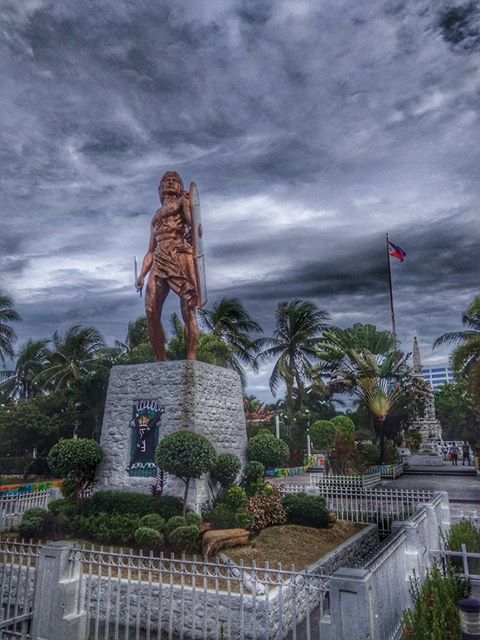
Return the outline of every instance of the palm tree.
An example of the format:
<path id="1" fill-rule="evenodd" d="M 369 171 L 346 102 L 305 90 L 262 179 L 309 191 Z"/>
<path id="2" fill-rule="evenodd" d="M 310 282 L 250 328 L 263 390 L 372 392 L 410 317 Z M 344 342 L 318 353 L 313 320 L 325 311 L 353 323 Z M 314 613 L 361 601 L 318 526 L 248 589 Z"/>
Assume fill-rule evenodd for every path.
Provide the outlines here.
<path id="1" fill-rule="evenodd" d="M 51 342 L 54 348 L 48 351 L 46 367 L 36 376 L 36 381 L 43 383 L 47 387 L 51 387 L 56 390 L 67 388 L 77 380 L 90 373 L 101 361 L 101 356 L 105 354 L 105 343 L 100 333 L 94 327 L 83 327 L 76 325 L 70 328 L 63 337 L 56 331 L 53 335 Z"/>
<path id="2" fill-rule="evenodd" d="M 16 339 L 16 335 L 14 331 L 8 323 L 21 320 L 20 315 L 14 310 L 12 298 L 0 292 L 0 362 L 5 368 L 6 362 L 6 358 L 14 358 L 14 350 L 13 345 Z"/>
<path id="3" fill-rule="evenodd" d="M 128 324 L 127 335 L 124 342 L 115 339 L 115 347 L 119 349 L 124 353 L 129 353 L 136 348 L 145 343 L 149 343 L 149 337 L 148 333 L 147 320 L 146 316 L 140 316 L 134 321 L 130 321 Z"/>
<path id="4" fill-rule="evenodd" d="M 228 348 L 229 354 L 225 361 L 225 366 L 234 369 L 239 373 L 243 387 L 246 383 L 246 378 L 244 366 L 251 366 L 255 372 L 258 367 L 255 358 L 258 348 L 250 333 L 262 333 L 262 327 L 252 319 L 239 300 L 232 298 L 225 297 L 213 305 L 212 310 L 202 309 L 199 313 L 204 330 L 220 339 Z"/>
<path id="5" fill-rule="evenodd" d="M 273 337 L 258 339 L 256 343 L 261 351 L 256 358 L 259 363 L 276 359 L 269 382 L 272 393 L 275 394 L 281 381 L 286 384 L 286 392 L 287 408 L 290 415 L 293 411 L 293 396 L 295 386 L 301 399 L 305 384 L 313 380 L 313 365 L 317 358 L 315 347 L 322 333 L 329 327 L 326 323 L 329 317 L 325 311 L 320 310 L 311 302 L 299 300 L 279 303 L 276 314 L 276 324 Z"/>
<path id="6" fill-rule="evenodd" d="M 185 360 L 187 348 L 186 345 L 185 328 L 184 324 L 177 313 L 172 313 L 170 317 L 170 322 L 172 334 L 166 346 L 167 355 L 169 360 Z"/>
<path id="7" fill-rule="evenodd" d="M 30 338 L 20 349 L 17 355 L 17 359 L 15 370 L 11 372 L 7 380 L 0 385 L 4 389 L 13 397 L 17 397 L 22 400 L 32 397 L 38 393 L 40 389 L 37 380 L 38 375 L 46 365 L 48 361 L 48 350 L 47 348 L 48 340 L 33 340 Z"/>

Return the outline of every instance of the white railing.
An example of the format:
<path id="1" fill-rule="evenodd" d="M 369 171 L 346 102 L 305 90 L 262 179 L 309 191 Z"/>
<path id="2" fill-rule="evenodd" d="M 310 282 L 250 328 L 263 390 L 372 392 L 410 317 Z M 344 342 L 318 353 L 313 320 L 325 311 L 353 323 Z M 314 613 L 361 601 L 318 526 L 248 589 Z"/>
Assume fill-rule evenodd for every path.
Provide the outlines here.
<path id="1" fill-rule="evenodd" d="M 35 566 L 39 551 L 41 545 L 15 541 L 4 540 L 0 542 L 0 639 L 5 640 L 15 638 L 22 640 L 29 638 L 30 624 L 34 614 L 33 609 L 33 597 L 35 585 L 36 571 Z"/>
<path id="2" fill-rule="evenodd" d="M 365 489 L 360 487 L 346 487 L 326 486 L 317 484 L 315 488 L 318 495 L 324 498 L 328 509 L 336 514 L 337 518 L 362 523 L 378 523 L 380 533 L 383 537 L 389 533 L 393 521 L 403 521 L 413 515 L 418 504 L 426 503 L 433 499 L 434 495 L 431 491 L 414 490 Z M 306 489 L 310 491 L 314 487 L 280 484 L 276 486 L 282 495 L 303 493 Z"/>
<path id="3" fill-rule="evenodd" d="M 0 532 L 5 531 L 19 524 L 22 515 L 27 509 L 35 507 L 47 508 L 49 502 L 57 498 L 59 494 L 58 488 L 50 488 L 45 490 L 30 493 L 6 495 L 0 497 Z"/>
<path id="4" fill-rule="evenodd" d="M 446 549 L 439 549 L 431 550 L 430 554 L 432 558 L 438 560 L 444 564 L 450 562 L 459 568 L 461 577 L 470 579 L 471 583 L 476 586 L 480 585 L 480 553 L 476 553 L 467 551 L 466 544 L 461 544 L 461 551 L 454 551 Z"/>
<path id="5" fill-rule="evenodd" d="M 380 483 L 381 479 L 381 476 L 379 472 L 360 475 L 330 475 L 318 474 L 313 472 L 309 474 L 309 483 L 314 485 L 338 487 L 361 487 L 366 488 L 374 486 Z"/>

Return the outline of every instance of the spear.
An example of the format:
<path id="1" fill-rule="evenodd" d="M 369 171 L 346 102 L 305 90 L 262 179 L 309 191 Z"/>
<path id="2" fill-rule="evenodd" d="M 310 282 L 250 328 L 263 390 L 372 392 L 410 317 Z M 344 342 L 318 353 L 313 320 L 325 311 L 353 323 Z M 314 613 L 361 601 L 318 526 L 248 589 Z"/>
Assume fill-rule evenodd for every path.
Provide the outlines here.
<path id="1" fill-rule="evenodd" d="M 134 275 L 135 281 L 134 279 L 134 284 L 139 293 L 139 296 L 142 297 L 142 288 L 138 288 L 137 286 L 138 274 L 138 270 L 136 256 L 134 256 Z"/>

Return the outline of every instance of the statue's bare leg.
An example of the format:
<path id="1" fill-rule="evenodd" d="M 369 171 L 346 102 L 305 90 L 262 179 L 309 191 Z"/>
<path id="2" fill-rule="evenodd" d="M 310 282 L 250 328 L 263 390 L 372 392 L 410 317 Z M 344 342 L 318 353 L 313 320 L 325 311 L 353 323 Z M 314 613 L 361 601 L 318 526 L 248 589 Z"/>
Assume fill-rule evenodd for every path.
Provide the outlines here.
<path id="1" fill-rule="evenodd" d="M 190 304 L 190 300 L 185 297 L 181 297 L 181 311 L 183 320 L 185 324 L 185 333 L 187 352 L 187 360 L 196 360 L 198 342 L 200 333 L 197 321 L 196 311 L 196 307 Z"/>
<path id="2" fill-rule="evenodd" d="M 165 300 L 170 290 L 166 280 L 158 280 L 152 274 L 149 278 L 146 290 L 145 303 L 149 336 L 154 350 L 157 361 L 166 361 L 165 342 L 165 335 L 163 327 L 161 323 L 161 314 Z"/>

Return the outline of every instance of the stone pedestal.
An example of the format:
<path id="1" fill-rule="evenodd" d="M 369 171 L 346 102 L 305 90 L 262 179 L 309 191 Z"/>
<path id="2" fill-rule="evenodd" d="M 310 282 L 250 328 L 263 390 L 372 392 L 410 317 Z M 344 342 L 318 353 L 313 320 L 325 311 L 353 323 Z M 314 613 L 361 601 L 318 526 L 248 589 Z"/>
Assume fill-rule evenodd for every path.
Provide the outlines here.
<path id="1" fill-rule="evenodd" d="M 166 435 L 181 430 L 187 429 L 207 437 L 219 453 L 234 453 L 245 463 L 247 439 L 241 384 L 237 373 L 228 369 L 196 361 L 175 361 L 134 365 L 122 365 L 113 367 L 110 376 L 100 443 L 104 453 L 104 459 L 97 471 L 93 491 L 112 489 L 146 493 L 150 493 L 156 474 L 152 453 L 158 441 Z M 207 478 L 190 482 L 188 505 L 198 512 L 202 504 L 210 498 Z M 172 476 L 167 476 L 167 482 L 163 493 L 183 497 L 184 483 Z"/>

